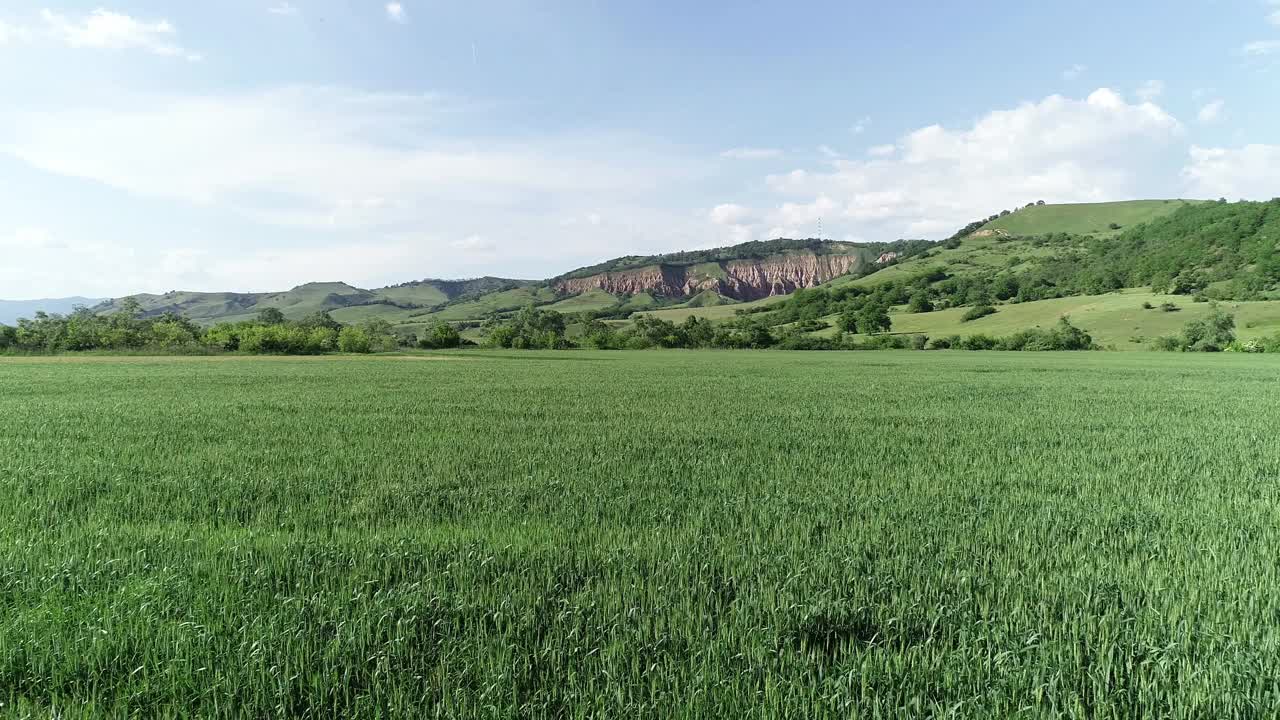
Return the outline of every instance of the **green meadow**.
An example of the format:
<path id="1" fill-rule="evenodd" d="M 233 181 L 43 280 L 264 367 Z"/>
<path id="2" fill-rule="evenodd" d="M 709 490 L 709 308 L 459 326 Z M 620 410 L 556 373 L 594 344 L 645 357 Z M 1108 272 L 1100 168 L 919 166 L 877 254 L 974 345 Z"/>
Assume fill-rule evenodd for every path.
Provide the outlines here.
<path id="1" fill-rule="evenodd" d="M 431 356 L 142 358 L 93 356 L 0 359 L 0 710 L 2 718 L 232 717 L 685 718 L 1274 718 L 1280 711 L 1280 439 L 1280 360 L 1274 356 L 1128 353 L 471 352 Z"/>

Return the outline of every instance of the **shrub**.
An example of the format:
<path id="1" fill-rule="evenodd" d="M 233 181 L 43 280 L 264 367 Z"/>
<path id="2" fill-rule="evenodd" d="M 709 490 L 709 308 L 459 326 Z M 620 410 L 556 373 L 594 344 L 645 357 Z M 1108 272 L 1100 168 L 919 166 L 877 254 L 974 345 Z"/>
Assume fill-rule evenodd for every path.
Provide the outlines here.
<path id="1" fill-rule="evenodd" d="M 1052 351 L 1087 350 L 1095 348 L 1092 338 L 1087 333 L 1071 324 L 1068 318 L 1063 316 L 1053 328 L 1048 330 L 1036 328 L 1021 331 L 1007 337 L 996 340 L 996 349 L 1015 351 Z"/>
<path id="2" fill-rule="evenodd" d="M 959 342 L 958 348 L 966 350 L 988 350 L 995 349 L 997 342 L 995 338 L 982 334 L 976 334 L 964 338 Z"/>
<path id="3" fill-rule="evenodd" d="M 1161 351 L 1174 352 L 1181 351 L 1185 348 L 1182 338 L 1171 335 L 1157 337 L 1153 343 L 1154 349 Z"/>
<path id="4" fill-rule="evenodd" d="M 1145 310 L 1150 310 L 1156 308 L 1153 304 L 1148 301 L 1144 301 L 1142 304 L 1142 308 Z"/>
<path id="5" fill-rule="evenodd" d="M 461 335 L 453 325 L 437 320 L 425 329 L 418 339 L 419 346 L 428 349 L 439 349 L 456 348 L 461 345 Z"/>
<path id="6" fill-rule="evenodd" d="M 813 332 L 822 330 L 831 327 L 830 323 L 822 320 L 812 319 L 810 320 L 803 320 L 798 322 L 793 325 L 794 329 L 800 332 Z"/>
<path id="7" fill-rule="evenodd" d="M 1244 341 L 1234 341 L 1223 350 L 1227 352 L 1256 353 L 1261 353 L 1265 352 L 1265 348 L 1262 342 L 1256 339 Z"/>
<path id="8" fill-rule="evenodd" d="M 1191 351 L 1214 352 L 1222 351 L 1235 341 L 1235 325 L 1234 316 L 1223 311 L 1215 305 L 1207 317 L 1188 322 L 1183 331 L 1184 346 Z"/>
<path id="9" fill-rule="evenodd" d="M 908 306 L 908 311 L 912 313 L 925 313 L 933 311 L 934 307 L 927 293 L 923 291 L 919 291 L 912 296 Z"/>
<path id="10" fill-rule="evenodd" d="M 300 327 L 284 324 L 256 325 L 245 326 L 240 332 L 239 349 L 243 352 L 269 354 L 307 354 L 309 332 Z"/>
<path id="11" fill-rule="evenodd" d="M 1176 312 L 1181 309 L 1175 304 L 1171 302 L 1165 302 L 1160 305 L 1160 309 L 1164 312 Z"/>
<path id="12" fill-rule="evenodd" d="M 965 312 L 961 318 L 961 322 L 968 322 L 982 318 L 997 312 L 996 308 L 990 305 L 980 305 L 972 308 Z"/>
<path id="13" fill-rule="evenodd" d="M 933 338 L 927 343 L 927 349 L 932 350 L 942 350 L 955 348 L 960 346 L 962 340 L 958 334 L 948 336 Z"/>
<path id="14" fill-rule="evenodd" d="M 340 333 L 338 339 L 338 349 L 345 353 L 367 353 L 371 352 L 372 344 L 370 338 L 363 328 L 351 326 L 343 329 Z"/>

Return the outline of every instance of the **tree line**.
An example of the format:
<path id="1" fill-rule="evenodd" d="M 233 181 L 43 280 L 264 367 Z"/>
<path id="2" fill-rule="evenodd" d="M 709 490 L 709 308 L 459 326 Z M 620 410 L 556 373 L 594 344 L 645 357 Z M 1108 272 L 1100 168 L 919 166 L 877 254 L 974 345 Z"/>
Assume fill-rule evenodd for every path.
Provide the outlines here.
<path id="1" fill-rule="evenodd" d="M 219 323 L 206 328 L 175 312 L 147 318 L 137 300 L 127 299 L 120 303 L 119 311 L 102 315 L 82 306 L 67 315 L 38 313 L 32 318 L 19 319 L 17 326 L 0 325 L 0 352 L 45 353 L 84 351 L 138 351 L 172 353 L 238 352 L 256 354 L 318 354 L 334 352 L 369 353 L 395 350 L 408 344 L 426 347 L 456 347 L 463 343 L 456 329 L 442 323 L 430 325 L 419 337 L 408 340 L 398 335 L 387 321 L 375 318 L 356 324 L 343 324 L 333 319 L 328 312 L 318 312 L 300 320 L 288 320 L 278 308 L 265 308 L 252 320 Z"/>
<path id="2" fill-rule="evenodd" d="M 691 315 L 679 323 L 647 315 L 638 315 L 629 326 L 620 328 L 588 315 L 576 323 L 562 313 L 530 306 L 508 318 L 493 318 L 483 328 L 486 346 L 507 349 L 558 349 L 641 350 L 654 348 L 824 350 L 930 349 L 1001 350 L 1017 351 L 1098 349 L 1090 335 L 1063 316 L 1055 327 L 1048 329 L 1029 329 L 1004 337 L 977 335 L 964 338 L 957 336 L 931 338 L 922 334 L 886 334 L 892 324 L 886 314 L 882 324 L 878 319 L 870 337 L 860 337 L 842 327 L 829 337 L 813 336 L 812 331 L 826 328 L 805 321 L 786 326 L 771 326 L 763 319 L 744 316 L 718 323 Z M 855 325 L 863 319 L 862 314 L 855 314 Z M 569 332 L 570 327 L 578 331 L 571 339 Z"/>

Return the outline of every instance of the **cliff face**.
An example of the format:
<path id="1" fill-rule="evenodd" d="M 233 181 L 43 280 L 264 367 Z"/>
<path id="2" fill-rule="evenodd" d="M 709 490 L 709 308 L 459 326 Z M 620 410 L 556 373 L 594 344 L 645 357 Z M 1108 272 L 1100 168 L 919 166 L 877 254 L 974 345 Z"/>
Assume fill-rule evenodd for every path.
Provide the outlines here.
<path id="1" fill-rule="evenodd" d="M 671 297 L 685 297 L 707 290 L 713 290 L 724 296 L 740 300 L 752 300 L 789 293 L 826 282 L 860 266 L 863 260 L 855 255 L 818 255 L 811 253 L 797 253 L 754 260 L 735 260 L 713 264 L 685 266 L 655 266 L 560 280 L 554 285 L 557 291 L 576 294 L 597 288 L 615 294 L 634 294 L 645 292 Z"/>

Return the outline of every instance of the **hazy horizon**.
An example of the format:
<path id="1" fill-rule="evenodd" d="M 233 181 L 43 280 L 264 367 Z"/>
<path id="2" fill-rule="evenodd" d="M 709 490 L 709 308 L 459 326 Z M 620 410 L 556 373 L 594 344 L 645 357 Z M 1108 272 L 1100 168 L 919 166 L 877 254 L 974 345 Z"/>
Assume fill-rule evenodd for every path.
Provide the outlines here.
<path id="1" fill-rule="evenodd" d="M 1280 3 L 1255 0 L 1189 5 L 1174 13 L 1153 2 L 1048 6 L 1001 2 L 973 8 L 821 2 L 744 8 L 728 3 L 613 5 L 581 0 L 546 8 L 518 1 L 450 7 L 415 0 L 393 3 L 241 1 L 234 3 L 71 2 L 57 6 L 19 0 L 0 12 L 0 84 L 12 100 L 0 118 L 0 253 L 0 297 L 118 296 L 167 290 L 265 292 L 328 277 L 366 288 L 430 277 L 544 277 L 606 258 L 718 246 L 780 236 L 814 236 L 863 241 L 945 237 L 976 217 L 1038 200 L 1054 203 L 1173 197 L 1267 199 L 1280 193 L 1280 136 L 1272 87 L 1280 55 Z"/>

